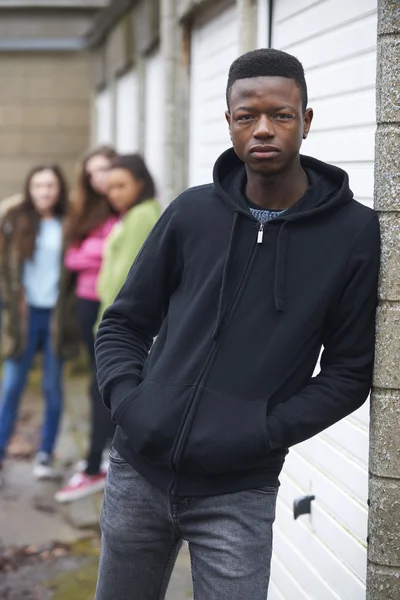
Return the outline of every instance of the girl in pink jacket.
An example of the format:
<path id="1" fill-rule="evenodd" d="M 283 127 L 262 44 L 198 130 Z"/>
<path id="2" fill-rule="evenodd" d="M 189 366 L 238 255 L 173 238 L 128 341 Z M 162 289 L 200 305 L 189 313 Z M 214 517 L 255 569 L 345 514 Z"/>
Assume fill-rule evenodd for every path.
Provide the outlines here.
<path id="1" fill-rule="evenodd" d="M 100 305 L 96 288 L 106 239 L 118 219 L 106 197 L 108 171 L 112 160 L 115 156 L 114 150 L 108 147 L 100 147 L 89 153 L 83 158 L 74 195 L 72 199 L 68 230 L 67 234 L 69 245 L 65 258 L 65 266 L 76 274 L 76 307 L 82 335 L 91 360 L 92 374 L 90 393 L 92 404 L 92 415 L 91 436 L 88 455 L 84 465 L 56 495 L 56 500 L 60 502 L 69 502 L 86 496 L 104 488 L 106 469 L 102 467 L 102 455 L 107 443 L 113 436 L 115 426 L 111 420 L 109 411 L 103 405 L 97 383 L 94 354 L 94 338 L 93 331 L 98 315 Z"/>

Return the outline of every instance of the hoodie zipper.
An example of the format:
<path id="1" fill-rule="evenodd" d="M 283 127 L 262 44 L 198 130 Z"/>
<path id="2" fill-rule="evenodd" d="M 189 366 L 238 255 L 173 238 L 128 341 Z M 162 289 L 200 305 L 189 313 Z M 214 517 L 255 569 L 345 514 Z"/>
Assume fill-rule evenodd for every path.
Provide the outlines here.
<path id="1" fill-rule="evenodd" d="M 257 238 L 257 244 L 262 244 L 263 240 L 264 232 L 264 224 L 262 223 L 260 223 L 260 225 Z"/>
<path id="2" fill-rule="evenodd" d="M 171 455 L 170 466 L 173 471 L 175 476 L 170 486 L 169 493 L 173 496 L 178 477 L 178 467 L 184 451 L 190 429 L 194 419 L 197 401 L 202 385 L 210 370 L 215 356 L 221 340 L 221 338 L 214 342 L 197 380 L 192 394 L 175 439 L 176 441 L 171 450 Z M 242 296 L 243 288 L 253 264 L 256 252 L 257 245 L 262 243 L 265 225 L 260 223 L 256 242 L 253 247 L 249 261 L 238 288 L 234 301 L 228 314 L 224 333 L 227 332 Z"/>

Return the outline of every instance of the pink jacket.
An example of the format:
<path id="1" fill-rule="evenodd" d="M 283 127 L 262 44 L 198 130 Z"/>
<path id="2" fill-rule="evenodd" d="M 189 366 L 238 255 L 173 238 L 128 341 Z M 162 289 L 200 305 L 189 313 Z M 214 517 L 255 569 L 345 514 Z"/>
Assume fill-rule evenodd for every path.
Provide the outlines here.
<path id="1" fill-rule="evenodd" d="M 100 300 L 97 293 L 97 281 L 101 265 L 105 241 L 107 237 L 118 220 L 116 216 L 111 216 L 107 221 L 90 232 L 88 236 L 78 245 L 74 245 L 67 250 L 65 257 L 65 267 L 71 271 L 77 272 L 77 278 L 76 297 L 96 301 Z"/>

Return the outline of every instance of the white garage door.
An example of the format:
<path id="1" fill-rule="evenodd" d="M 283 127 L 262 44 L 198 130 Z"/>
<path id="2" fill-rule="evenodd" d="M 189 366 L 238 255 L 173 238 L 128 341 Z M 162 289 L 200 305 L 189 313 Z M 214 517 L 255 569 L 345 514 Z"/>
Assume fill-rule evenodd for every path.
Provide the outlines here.
<path id="1" fill-rule="evenodd" d="M 145 137 L 144 154 L 147 165 L 156 182 L 159 199 L 163 202 L 164 160 L 163 162 L 164 150 L 164 115 L 163 111 L 164 107 L 164 77 L 163 60 L 160 52 L 158 49 L 146 58 L 145 75 Z"/>
<path id="2" fill-rule="evenodd" d="M 368 405 L 317 437 L 290 451 L 282 476 L 275 531 L 271 591 L 267 600 L 365 600 L 368 472 Z M 376 66 L 377 0 L 276 0 L 274 4 L 272 38 L 273 46 L 293 54 L 301 60 L 305 68 L 309 91 L 309 105 L 314 108 L 315 116 L 311 133 L 303 148 L 303 152 L 344 168 L 350 174 L 350 185 L 358 200 L 372 206 L 375 117 L 375 72 Z M 310 493 L 315 494 L 311 518 L 305 516 L 294 522 L 292 508 L 294 499 Z M 259 38 L 259 46 L 265 45 L 267 41 Z"/>
<path id="3" fill-rule="evenodd" d="M 116 147 L 118 152 L 123 154 L 137 152 L 139 143 L 138 134 L 138 128 L 139 124 L 138 119 L 139 97 L 137 74 L 135 70 L 131 70 L 116 81 Z"/>
<path id="4" fill-rule="evenodd" d="M 236 6 L 216 4 L 212 12 L 204 15 L 196 20 L 192 31 L 191 46 L 190 99 L 189 184 L 194 185 L 210 182 L 212 178 L 212 171 L 214 163 L 219 154 L 231 146 L 224 114 L 226 108 L 225 91 L 229 67 L 239 52 L 239 37 L 237 11 Z"/>
<path id="5" fill-rule="evenodd" d="M 95 101 L 95 144 L 111 144 L 113 140 L 112 113 L 112 94 L 110 90 L 106 88 L 97 94 Z"/>

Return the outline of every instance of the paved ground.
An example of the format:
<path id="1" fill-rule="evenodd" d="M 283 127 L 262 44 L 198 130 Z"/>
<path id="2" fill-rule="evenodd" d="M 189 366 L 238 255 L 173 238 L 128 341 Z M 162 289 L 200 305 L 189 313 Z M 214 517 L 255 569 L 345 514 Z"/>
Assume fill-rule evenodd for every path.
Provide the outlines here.
<path id="1" fill-rule="evenodd" d="M 32 462 L 29 457 L 29 447 L 37 437 L 41 413 L 40 402 L 35 384 L 24 400 L 18 434 L 14 447 L 17 453 L 20 448 L 26 459 L 11 459 L 7 462 L 4 475 L 4 484 L 0 489 L 0 600 L 93 600 L 99 548 L 98 517 L 101 506 L 101 495 L 61 507 L 54 502 L 53 496 L 58 487 L 57 483 L 37 483 L 32 478 Z M 85 395 L 86 381 L 81 378 L 72 378 L 66 384 L 66 413 L 57 450 L 57 459 L 64 477 L 68 476 L 71 467 L 84 453 L 86 441 L 88 403 Z M 167 600 L 189 600 L 192 596 L 188 552 L 184 549 L 178 559 L 167 596 Z M 11 546 L 21 547 L 30 546 L 28 551 L 32 556 L 19 552 L 15 561 L 18 568 L 9 568 L 4 558 L 8 556 Z M 58 547 L 52 548 L 54 542 L 58 543 Z"/>

